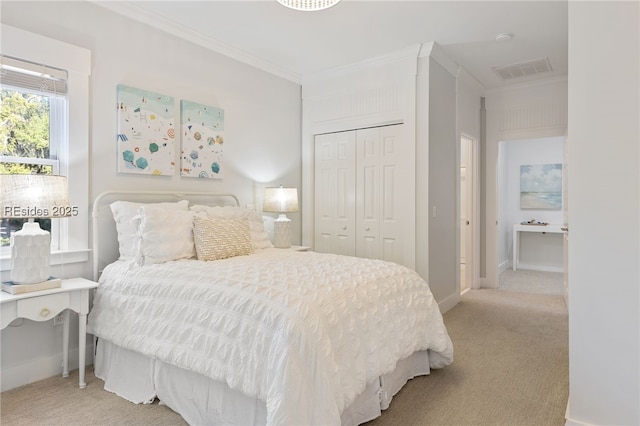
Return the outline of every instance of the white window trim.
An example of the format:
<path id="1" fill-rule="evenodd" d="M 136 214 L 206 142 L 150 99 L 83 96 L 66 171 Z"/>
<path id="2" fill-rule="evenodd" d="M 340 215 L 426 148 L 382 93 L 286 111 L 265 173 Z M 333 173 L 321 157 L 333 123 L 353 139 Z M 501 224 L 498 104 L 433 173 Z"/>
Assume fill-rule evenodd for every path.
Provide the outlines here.
<path id="1" fill-rule="evenodd" d="M 67 219 L 61 219 L 61 226 L 66 226 L 68 230 L 67 244 L 58 252 L 52 252 L 51 265 L 89 261 L 89 225 L 90 221 L 89 206 L 89 86 L 91 70 L 91 54 L 90 50 L 6 25 L 1 25 L 2 53 L 11 56 L 45 64 L 68 71 L 68 114 L 69 120 L 68 141 L 62 141 L 60 148 L 62 152 L 69 152 L 60 162 L 60 174 L 68 176 L 70 204 L 78 207 L 78 215 Z M 0 259 L 0 270 L 7 271 L 11 266 L 10 256 L 3 255 Z"/>

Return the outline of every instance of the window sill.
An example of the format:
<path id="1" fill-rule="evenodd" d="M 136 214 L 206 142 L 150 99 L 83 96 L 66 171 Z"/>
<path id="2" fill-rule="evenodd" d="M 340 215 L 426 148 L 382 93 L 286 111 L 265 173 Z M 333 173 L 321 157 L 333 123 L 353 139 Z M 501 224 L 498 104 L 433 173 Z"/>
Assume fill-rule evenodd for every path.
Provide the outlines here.
<path id="1" fill-rule="evenodd" d="M 77 263 L 86 262 L 89 260 L 90 249 L 86 249 L 84 250 L 63 251 L 51 252 L 50 263 L 52 265 L 56 265 Z M 9 271 L 11 268 L 11 256 L 9 254 L 0 256 L 0 271 Z"/>

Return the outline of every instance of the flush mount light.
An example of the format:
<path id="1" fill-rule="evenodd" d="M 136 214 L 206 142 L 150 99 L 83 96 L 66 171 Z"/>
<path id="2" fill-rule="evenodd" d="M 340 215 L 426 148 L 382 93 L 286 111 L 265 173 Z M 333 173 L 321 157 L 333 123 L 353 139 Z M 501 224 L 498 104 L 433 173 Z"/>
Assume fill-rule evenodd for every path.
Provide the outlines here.
<path id="1" fill-rule="evenodd" d="M 317 11 L 329 8 L 337 4 L 341 0 L 277 0 L 280 4 L 284 6 L 295 10 L 302 11 Z"/>
<path id="2" fill-rule="evenodd" d="M 495 39 L 499 42 L 506 42 L 512 40 L 513 36 L 513 34 L 507 33 L 500 33 L 502 34 L 498 34 Z"/>

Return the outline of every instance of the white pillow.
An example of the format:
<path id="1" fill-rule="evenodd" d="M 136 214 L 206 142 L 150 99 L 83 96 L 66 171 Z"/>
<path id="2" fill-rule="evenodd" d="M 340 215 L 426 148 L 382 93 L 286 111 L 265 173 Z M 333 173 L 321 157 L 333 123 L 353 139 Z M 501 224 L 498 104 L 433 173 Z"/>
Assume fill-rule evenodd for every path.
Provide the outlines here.
<path id="1" fill-rule="evenodd" d="M 268 235 L 264 227 L 264 223 L 261 214 L 255 211 L 240 207 L 232 206 L 215 206 L 193 205 L 189 209 L 196 212 L 205 212 L 209 218 L 242 219 L 248 220 L 249 224 L 252 245 L 254 250 L 273 247 Z"/>
<path id="2" fill-rule="evenodd" d="M 167 210 L 161 207 L 143 206 L 138 209 L 139 214 L 134 217 L 134 221 L 138 221 L 137 244 L 137 250 L 134 264 L 141 265 L 146 265 L 188 258 L 192 258 L 196 256 L 193 234 L 193 221 L 197 213 L 189 211 Z"/>
<path id="3" fill-rule="evenodd" d="M 113 216 L 116 223 L 116 227 L 119 245 L 120 260 L 132 260 L 136 256 L 137 246 L 135 236 L 137 232 L 137 224 L 131 220 L 138 215 L 138 209 L 143 206 L 151 206 L 160 207 L 170 210 L 175 210 L 188 211 L 188 200 L 182 200 L 177 202 L 149 203 L 142 203 L 123 201 L 117 201 L 110 204 Z"/>

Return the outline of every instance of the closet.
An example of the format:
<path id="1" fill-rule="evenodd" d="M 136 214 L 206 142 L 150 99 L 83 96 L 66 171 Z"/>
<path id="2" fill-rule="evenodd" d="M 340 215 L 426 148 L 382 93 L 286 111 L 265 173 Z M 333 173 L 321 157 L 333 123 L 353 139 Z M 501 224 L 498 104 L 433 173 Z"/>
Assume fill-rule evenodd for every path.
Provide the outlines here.
<path id="1" fill-rule="evenodd" d="M 385 126 L 318 135 L 314 137 L 315 210 L 314 251 L 388 260 L 404 264 L 403 235 L 406 218 L 403 223 L 403 213 L 407 198 L 412 195 L 406 188 L 407 173 L 403 165 L 408 159 L 403 153 L 403 124 Z"/>

